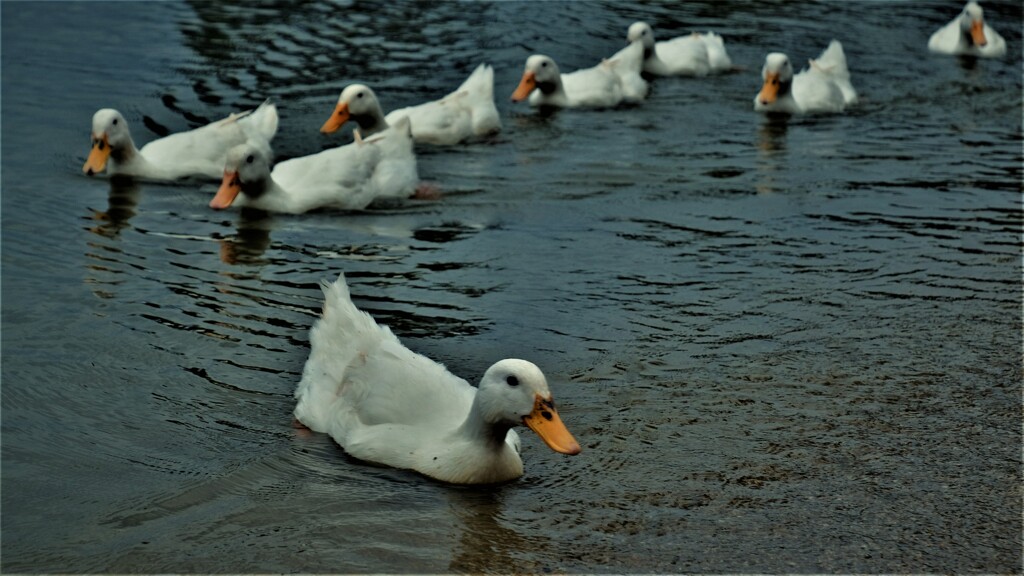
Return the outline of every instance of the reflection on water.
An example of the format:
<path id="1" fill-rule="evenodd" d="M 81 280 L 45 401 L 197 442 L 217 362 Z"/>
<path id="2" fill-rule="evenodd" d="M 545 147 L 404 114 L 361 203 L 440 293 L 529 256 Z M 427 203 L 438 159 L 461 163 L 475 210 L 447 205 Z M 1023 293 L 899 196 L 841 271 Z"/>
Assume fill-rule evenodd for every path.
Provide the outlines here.
<path id="1" fill-rule="evenodd" d="M 790 114 L 772 113 L 766 113 L 759 127 L 758 134 L 758 150 L 762 152 L 767 157 L 771 157 L 773 153 L 784 151 L 786 147 L 786 135 L 790 118 Z"/>
<path id="2" fill-rule="evenodd" d="M 87 218 L 91 223 L 87 230 L 103 239 L 87 238 L 87 250 L 85 254 L 87 274 L 85 282 L 92 287 L 93 292 L 98 298 L 113 299 L 117 297 L 116 288 L 126 281 L 127 268 L 134 260 L 136 266 L 141 265 L 141 261 L 125 253 L 125 245 L 120 241 L 121 232 L 131 227 L 129 220 L 135 216 L 142 187 L 132 179 L 119 177 L 109 179 L 108 207 L 105 211 L 93 210 Z"/>
<path id="3" fill-rule="evenodd" d="M 1005 60 L 958 61 L 924 54 L 927 34 L 950 17 L 938 6 L 794 2 L 787 17 L 769 3 L 710 2 L 628 5 L 612 2 L 312 3 L 228 3 L 4 4 L 4 91 L 3 218 L 3 567 L 6 571 L 231 572 L 1012 572 L 1019 561 L 1020 317 L 1020 51 Z M 274 151 L 284 159 L 340 143 L 316 132 L 344 83 L 379 83 L 391 109 L 446 94 L 484 59 L 494 65 L 496 99 L 506 130 L 483 144 L 418 149 L 419 173 L 445 191 L 437 202 L 403 202 L 359 212 L 322 211 L 298 217 L 208 209 L 211 183 L 145 184 L 83 177 L 80 141 L 95 108 L 116 105 L 148 141 L 274 98 L 282 115 Z M 344 271 L 356 302 L 408 344 L 473 382 L 498 357 L 526 357 L 544 367 L 565 419 L 586 449 L 577 459 L 561 458 L 524 433 L 525 478 L 489 489 L 463 489 L 351 460 L 324 434 L 298 438 L 291 428 L 292 395 L 308 353 L 308 331 L 323 306 L 319 283 Z M 656 79 L 644 105 L 607 111 L 538 111 L 508 102 L 530 52 L 549 52 L 568 70 L 592 65 L 621 47 L 626 24 L 645 18 L 667 36 L 710 28 L 723 32 L 740 72 L 707 79 Z M 818 46 L 839 23 L 862 102 L 847 115 L 780 118 L 751 110 L 768 37 L 790 46 Z M 92 32 L 109 26 L 148 54 L 126 56 Z M 99 81 L 78 47 L 87 44 L 119 75 Z M 1020 3 L 991 1 L 985 10 L 1019 22 Z M 1019 47 L 1021 30 L 1009 27 L 1006 40 Z"/>
<path id="4" fill-rule="evenodd" d="M 271 244 L 271 232 L 274 227 L 273 215 L 259 210 L 243 209 L 239 214 L 236 233 L 233 237 L 221 239 L 220 258 L 225 264 L 238 265 L 258 265 L 267 263 L 262 257 Z"/>
<path id="5" fill-rule="evenodd" d="M 129 220 L 135 215 L 141 189 L 140 184 L 130 178 L 116 177 L 110 179 L 110 191 L 108 199 L 108 207 L 106 211 L 102 212 L 94 210 L 91 218 L 101 223 L 89 228 L 90 231 L 101 236 L 112 238 L 118 236 L 122 230 L 129 226 Z"/>
<path id="6" fill-rule="evenodd" d="M 779 192 L 780 171 L 786 162 L 786 136 L 791 115 L 776 113 L 766 113 L 759 127 L 757 146 L 758 153 L 756 190 L 758 194 L 770 194 Z"/>
<path id="7" fill-rule="evenodd" d="M 523 559 L 526 555 L 543 557 L 544 551 L 539 538 L 527 538 L 502 523 L 505 510 L 502 488 L 474 489 L 457 488 L 447 491 L 451 513 L 460 523 L 460 534 L 447 570 L 451 572 L 470 573 L 517 572 L 536 572 L 536 566 L 524 565 Z"/>

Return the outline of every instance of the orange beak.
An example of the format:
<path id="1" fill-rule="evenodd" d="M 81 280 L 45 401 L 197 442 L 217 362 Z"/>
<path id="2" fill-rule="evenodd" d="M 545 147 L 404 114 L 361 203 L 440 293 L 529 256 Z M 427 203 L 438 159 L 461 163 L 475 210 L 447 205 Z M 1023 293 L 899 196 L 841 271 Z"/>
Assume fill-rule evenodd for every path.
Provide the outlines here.
<path id="1" fill-rule="evenodd" d="M 338 130 L 349 119 L 350 115 L 347 102 L 339 102 L 331 116 L 323 125 L 320 130 L 322 133 L 329 134 Z"/>
<path id="2" fill-rule="evenodd" d="M 215 197 L 210 201 L 209 206 L 214 209 L 225 209 L 231 206 L 234 200 L 241 191 L 241 182 L 237 170 L 235 171 L 225 171 L 221 185 Z"/>
<path id="3" fill-rule="evenodd" d="M 575 439 L 562 422 L 550 399 L 544 399 L 538 394 L 535 399 L 535 406 L 531 413 L 523 418 L 523 422 L 537 434 L 554 451 L 565 454 L 574 455 L 581 452 L 581 448 Z"/>
<path id="4" fill-rule="evenodd" d="M 970 31 L 973 44 L 977 46 L 984 46 L 988 43 L 984 33 L 984 24 L 982 20 L 976 20 L 972 22 Z"/>
<path id="5" fill-rule="evenodd" d="M 761 90 L 758 95 L 758 100 L 763 104 L 767 105 L 775 102 L 777 98 L 780 85 L 779 74 L 777 73 L 770 73 L 765 76 L 764 83 Z"/>
<path id="6" fill-rule="evenodd" d="M 93 136 L 91 152 L 86 162 L 83 166 L 83 172 L 88 175 L 92 175 L 103 171 L 106 163 L 111 153 L 111 149 L 109 143 L 107 134 L 104 133 L 102 137 Z"/>
<path id="7" fill-rule="evenodd" d="M 511 96 L 511 100 L 514 102 L 519 102 L 527 98 L 532 91 L 536 88 L 536 81 L 534 72 L 530 71 L 524 72 L 524 73 L 518 86 Z"/>

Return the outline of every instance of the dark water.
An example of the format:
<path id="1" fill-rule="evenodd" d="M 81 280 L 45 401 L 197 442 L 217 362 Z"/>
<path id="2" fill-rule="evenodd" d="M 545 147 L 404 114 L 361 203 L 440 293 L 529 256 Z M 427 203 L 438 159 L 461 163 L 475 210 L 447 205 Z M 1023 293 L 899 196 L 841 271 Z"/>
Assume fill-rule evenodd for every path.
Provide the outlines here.
<path id="1" fill-rule="evenodd" d="M 696 2 L 664 4 L 517 2 L 492 3 L 106 3 L 2 3 L 2 568 L 4 572 L 907 572 L 1021 572 L 1021 6 L 1015 2 L 985 2 L 987 15 L 1010 43 L 1007 59 L 971 62 L 926 53 L 927 36 L 961 9 L 959 2 L 903 3 Z M 494 488 L 453 487 L 351 460 L 325 436 L 297 436 L 289 416 L 321 296 L 317 282 L 347 273 L 357 302 L 414 347 L 475 382 L 490 363 L 508 355 L 532 359 L 546 371 L 566 422 L 585 448 L 580 457 L 562 458 L 525 433 L 525 477 Z M 358 213 L 319 213 L 293 217 L 208 210 L 215 183 L 147 184 L 82 176 L 92 112 L 111 105 L 126 114 L 138 144 L 274 99 L 281 110 L 278 157 L 303 155 L 344 141 L 317 133 L 344 84 L 370 82 L 390 109 L 435 98 L 457 85 L 482 60 L 492 63 L 505 131 L 492 141 L 453 148 L 419 148 L 420 175 L 445 191 L 444 198 Z M 649 101 L 634 109 L 542 115 L 507 102 L 530 52 L 548 52 L 566 69 L 588 66 L 621 47 L 628 23 L 645 18 L 663 38 L 702 28 L 720 31 L 740 72 L 718 78 L 657 80 Z M 817 55 L 833 36 L 843 41 L 862 103 L 842 116 L 770 119 L 751 111 L 764 53 L 784 49 L 796 63 Z"/>

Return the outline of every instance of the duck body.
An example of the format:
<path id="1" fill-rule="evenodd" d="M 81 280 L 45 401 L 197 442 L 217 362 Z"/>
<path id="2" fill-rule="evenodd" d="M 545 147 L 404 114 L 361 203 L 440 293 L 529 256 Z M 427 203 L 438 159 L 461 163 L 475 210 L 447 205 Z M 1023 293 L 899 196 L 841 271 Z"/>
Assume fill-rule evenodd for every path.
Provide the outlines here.
<path id="1" fill-rule="evenodd" d="M 936 53 L 955 55 L 986 57 L 1001 57 L 1005 55 L 1007 50 L 1005 41 L 1001 35 L 985 22 L 983 10 L 978 3 L 973 1 L 967 3 L 961 13 L 950 22 L 932 34 L 928 43 L 929 50 Z"/>
<path id="2" fill-rule="evenodd" d="M 151 142 L 137 150 L 131 136 L 127 123 L 121 113 L 113 109 L 102 109 L 93 114 L 92 149 L 83 169 L 88 176 L 105 170 L 110 176 L 121 175 L 153 180 L 172 180 L 192 176 L 218 178 L 222 174 L 228 150 L 251 139 L 270 141 L 276 133 L 278 125 L 278 113 L 275 105 L 269 99 L 254 110 L 232 115 L 224 119 L 190 131 L 173 134 Z"/>
<path id="3" fill-rule="evenodd" d="M 439 145 L 453 145 L 475 137 L 481 137 L 500 132 L 501 122 L 493 97 L 493 70 L 488 64 L 480 64 L 468 78 L 453 92 L 441 99 L 410 107 L 394 110 L 385 116 L 375 93 L 365 85 L 355 84 L 346 87 L 339 98 L 335 111 L 320 130 L 326 133 L 333 132 L 350 119 L 355 120 L 363 137 L 371 136 L 386 129 L 403 118 L 408 118 L 411 123 L 412 134 L 415 141 Z"/>
<path id="4" fill-rule="evenodd" d="M 607 60 L 610 64 L 613 70 L 618 76 L 622 87 L 623 101 L 630 103 L 637 103 L 643 101 L 647 96 L 649 89 L 648 83 L 642 76 L 644 57 L 644 50 L 642 42 L 631 42 L 626 46 Z"/>
<path id="5" fill-rule="evenodd" d="M 533 363 L 516 359 L 501 360 L 488 369 L 477 388 L 449 372 L 445 367 L 404 347 L 386 326 L 381 326 L 353 304 L 343 274 L 334 284 L 322 284 L 325 297 L 322 317 L 316 322 L 310 333 L 311 350 L 296 392 L 295 419 L 316 432 L 327 433 L 351 455 L 361 460 L 414 471 L 449 483 L 483 484 L 509 481 L 523 474 L 519 437 L 511 427 L 524 422 L 539 433 L 552 449 L 569 454 L 579 453 L 579 447 L 555 412 L 543 373 Z"/>
<path id="6" fill-rule="evenodd" d="M 572 108 L 593 108 L 612 107 L 624 102 L 638 102 L 644 99 L 647 93 L 647 84 L 640 75 L 642 64 L 642 44 L 634 42 L 609 59 L 604 60 L 596 66 L 562 74 L 555 60 L 548 56 L 535 53 L 527 59 L 521 81 L 511 97 L 515 103 L 527 99 L 530 105 L 536 107 L 542 106 Z"/>
<path id="7" fill-rule="evenodd" d="M 763 87 L 754 100 L 754 110 L 769 112 L 781 112 L 794 114 L 840 112 L 857 101 L 858 96 L 851 82 L 844 52 L 840 42 L 833 40 L 819 58 L 811 61 L 808 68 L 794 75 L 788 56 L 778 52 L 768 54 L 762 71 Z"/>
<path id="8" fill-rule="evenodd" d="M 271 172 L 269 144 L 252 141 L 232 148 L 222 168 L 223 180 L 217 194 L 210 203 L 211 208 L 222 209 L 232 206 L 253 208 L 273 212 L 297 214 L 320 208 L 359 210 L 380 199 L 408 198 L 413 195 L 418 179 L 415 157 L 406 119 L 391 129 L 365 140 L 358 137 L 354 143 L 278 163 Z"/>
<path id="9" fill-rule="evenodd" d="M 660 42 L 656 42 L 652 28 L 645 22 L 634 22 L 627 31 L 627 39 L 632 42 L 641 41 L 644 47 L 643 71 L 653 75 L 662 76 L 682 75 L 687 76 L 702 76 L 731 70 L 732 63 L 724 44 L 724 39 L 719 35 L 712 32 L 687 35 Z"/>

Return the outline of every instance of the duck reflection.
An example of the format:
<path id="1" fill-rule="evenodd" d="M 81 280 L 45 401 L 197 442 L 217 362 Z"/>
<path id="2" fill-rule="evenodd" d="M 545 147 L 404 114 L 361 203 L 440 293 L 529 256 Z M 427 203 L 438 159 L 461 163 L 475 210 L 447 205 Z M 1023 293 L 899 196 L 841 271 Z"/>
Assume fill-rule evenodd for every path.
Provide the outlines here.
<path id="1" fill-rule="evenodd" d="M 103 211 L 92 209 L 86 219 L 94 223 L 85 229 L 103 239 L 90 239 L 86 243 L 85 261 L 87 273 L 84 282 L 91 286 L 94 295 L 103 299 L 114 299 L 117 295 L 117 289 L 124 281 L 126 272 L 143 258 L 127 249 L 121 241 L 121 231 L 131 228 L 130 220 L 137 214 L 136 210 L 141 193 L 141 187 L 134 179 L 123 177 L 110 178 L 110 189 L 107 209 Z"/>
<path id="2" fill-rule="evenodd" d="M 110 179 L 110 188 L 107 210 L 102 212 L 94 209 L 91 218 L 99 223 L 89 228 L 92 233 L 109 238 L 113 238 L 119 236 L 122 230 L 129 227 L 129 220 L 135 215 L 141 190 L 140 186 L 134 179 L 123 177 L 115 177 Z"/>
<path id="3" fill-rule="evenodd" d="M 757 147 L 758 153 L 756 190 L 760 194 L 769 194 L 777 191 L 776 176 L 781 172 L 780 163 L 786 150 L 786 139 L 790 114 L 767 113 L 761 123 L 758 133 Z"/>
<path id="4" fill-rule="evenodd" d="M 979 59 L 975 56 L 967 55 L 961 55 L 956 58 L 961 68 L 966 71 L 973 71 L 977 70 L 978 62 Z"/>
<path id="5" fill-rule="evenodd" d="M 248 265 L 265 263 L 264 254 L 271 244 L 271 231 L 274 226 L 274 219 L 270 213 L 258 210 L 244 209 L 240 212 L 235 235 L 221 240 L 220 249 L 220 258 L 223 263 L 234 265 Z"/>
<path id="6" fill-rule="evenodd" d="M 770 154 L 786 150 L 786 137 L 790 115 L 781 113 L 766 113 L 758 133 L 758 148 L 761 153 L 766 154 Z"/>
<path id="7" fill-rule="evenodd" d="M 501 523 L 504 507 L 502 487 L 462 487 L 449 491 L 450 504 L 454 516 L 462 525 L 462 532 L 453 552 L 449 567 L 449 572 L 468 573 L 504 573 L 537 572 L 539 567 L 524 565 L 524 559 L 530 557 L 548 557 L 545 540 L 541 538 L 529 538 Z"/>

